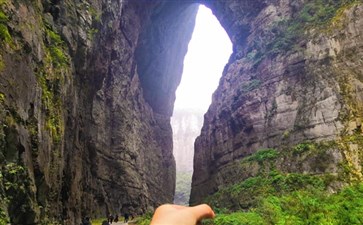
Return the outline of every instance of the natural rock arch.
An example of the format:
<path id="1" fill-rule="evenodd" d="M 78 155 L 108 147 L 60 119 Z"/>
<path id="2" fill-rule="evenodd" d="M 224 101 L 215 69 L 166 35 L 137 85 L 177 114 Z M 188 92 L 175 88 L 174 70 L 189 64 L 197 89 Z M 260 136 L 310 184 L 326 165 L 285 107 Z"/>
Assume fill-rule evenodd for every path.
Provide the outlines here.
<path id="1" fill-rule="evenodd" d="M 266 6 L 262 1 L 243 1 L 236 3 L 230 5 L 228 1 L 197 1 L 163 1 L 151 11 L 150 21 L 148 21 L 140 36 L 136 53 L 138 72 L 146 101 L 152 106 L 155 112 L 165 115 L 171 116 L 175 99 L 175 90 L 180 82 L 182 71 L 183 61 L 194 25 L 196 9 L 198 4 L 204 4 L 211 9 L 221 24 L 226 30 L 231 39 L 235 52 L 246 45 L 246 39 L 251 32 L 251 22 L 258 14 L 260 10 Z M 240 22 L 235 22 L 238 17 Z"/>
<path id="2" fill-rule="evenodd" d="M 191 199 L 192 204 L 200 202 L 207 196 L 216 192 L 219 188 L 250 176 L 250 171 L 239 175 L 232 164 L 262 148 L 284 148 L 308 140 L 317 142 L 340 139 L 344 129 L 361 129 L 360 122 L 348 121 L 339 116 L 343 114 L 358 118 L 362 118 L 362 113 L 356 114 L 361 109 L 362 92 L 346 94 L 340 75 L 342 73 L 345 78 L 355 80 L 357 84 L 348 84 L 357 87 L 363 85 L 359 70 L 351 73 L 338 72 L 337 67 L 343 68 L 346 61 L 351 61 L 356 69 L 360 65 L 354 59 L 344 56 L 345 52 L 354 51 L 358 46 L 352 45 L 344 38 L 340 39 L 338 45 L 326 44 L 334 40 L 337 33 L 349 34 L 348 18 L 343 21 L 345 25 L 343 30 L 331 21 L 333 15 L 324 19 L 315 18 L 311 22 L 304 21 L 302 13 L 309 5 L 303 2 L 277 1 L 192 1 L 182 4 L 185 8 L 189 4 L 203 3 L 210 8 L 227 32 L 233 44 L 233 53 L 227 66 L 211 107 L 205 117 L 205 121 L 201 136 L 196 141 L 195 163 Z M 326 159 L 335 163 L 335 169 L 343 160 L 344 150 L 338 150 L 333 148 L 327 151 Z M 335 31 L 322 38 L 315 35 L 319 23 Z M 358 18 L 353 23 L 357 28 L 353 35 L 357 43 L 361 42 L 362 22 Z M 164 99 L 163 103 L 158 105 L 172 109 L 176 85 L 174 84 L 168 100 Z M 306 162 L 305 172 L 317 173 L 313 161 L 320 156 L 311 156 L 311 162 Z M 314 47 L 313 43 L 321 42 L 329 48 L 323 53 Z M 329 173 L 332 169 L 327 166 L 319 169 L 319 173 Z M 342 51 L 338 46 L 352 46 Z M 167 80 L 170 73 L 166 73 L 161 80 Z M 284 172 L 295 171 L 291 168 L 283 168 Z M 142 85 L 143 69 L 139 70 Z M 346 128 L 348 123 L 355 124 L 352 128 Z M 179 72 L 175 77 L 178 84 L 180 77 Z M 356 8 L 352 7 L 348 13 L 352 14 Z M 156 29 L 148 32 L 152 36 L 153 31 L 160 32 Z M 163 90 L 160 86 L 152 90 Z M 357 165 L 358 174 L 362 173 Z M 294 90 L 289 86 L 295 84 Z M 176 7 L 177 11 L 184 7 Z M 173 10 L 165 12 L 173 14 Z M 292 27 L 299 23 L 298 28 Z M 165 3 L 171 5 L 180 3 Z M 324 72 L 318 68 L 325 68 Z M 290 161 L 285 163 L 296 164 Z M 142 86 L 147 91 L 148 87 Z"/>
<path id="3" fill-rule="evenodd" d="M 362 52 L 356 50 L 362 48 L 362 17 L 362 5 L 356 2 L 343 10 L 338 24 L 328 20 L 322 21 L 330 26 L 327 33 L 321 34 L 313 22 L 295 31 L 291 36 L 283 36 L 291 20 L 298 19 L 305 1 L 275 0 L 203 0 L 197 1 L 96 0 L 92 1 L 5 1 L 0 7 L 5 16 L 0 25 L 4 31 L 1 37 L 0 78 L 0 139 L 2 171 L 5 181 L 0 183 L 0 196 L 9 197 L 9 202 L 1 202 L 0 209 L 7 211 L 15 224 L 28 224 L 63 220 L 67 224 L 79 224 L 81 217 L 88 215 L 103 216 L 107 213 L 129 210 L 139 213 L 173 199 L 176 166 L 172 156 L 172 136 L 170 122 L 176 88 L 180 80 L 183 59 L 191 33 L 195 12 L 194 3 L 204 4 L 210 8 L 227 32 L 233 44 L 233 52 L 207 114 L 202 132 L 196 143 L 195 166 L 191 203 L 197 203 L 224 186 L 245 178 L 233 168 L 233 163 L 263 147 L 273 147 L 298 143 L 304 140 L 336 140 L 362 129 Z M 350 159 L 361 159 L 363 155 L 348 143 L 343 143 L 347 150 L 331 149 L 325 158 L 337 164 L 345 160 L 352 165 L 352 179 L 361 179 L 362 174 L 358 163 Z M 308 161 L 304 169 L 309 172 L 331 172 L 333 167 L 313 167 Z M 5 192 L 4 182 L 23 187 L 24 192 Z M 9 206 L 24 205 L 25 212 Z M 8 173 L 9 168 L 16 169 L 17 173 Z M 296 168 L 286 166 L 287 172 Z"/>

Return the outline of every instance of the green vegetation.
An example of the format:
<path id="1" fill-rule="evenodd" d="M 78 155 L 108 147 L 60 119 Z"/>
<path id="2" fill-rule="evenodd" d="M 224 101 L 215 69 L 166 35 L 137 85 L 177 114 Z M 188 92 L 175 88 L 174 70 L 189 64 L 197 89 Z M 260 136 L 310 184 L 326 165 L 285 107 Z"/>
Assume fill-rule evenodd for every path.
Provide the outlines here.
<path id="1" fill-rule="evenodd" d="M 8 17 L 3 13 L 5 12 L 0 11 L 0 39 L 6 43 L 11 43 L 12 41 L 12 40 L 11 36 L 7 27 Z"/>
<path id="2" fill-rule="evenodd" d="M 280 196 L 283 194 L 289 193 L 293 191 L 304 190 L 325 190 L 327 183 L 329 180 L 329 176 L 317 176 L 294 173 L 283 173 L 275 170 L 266 175 L 260 175 L 255 177 L 251 177 L 241 182 L 222 189 L 220 190 L 212 196 L 208 197 L 206 201 L 210 204 L 217 208 L 226 208 L 235 210 L 248 209 L 252 207 L 256 207 L 262 199 L 271 195 L 274 196 Z"/>
<path id="3" fill-rule="evenodd" d="M 104 221 L 107 221 L 107 218 L 100 218 L 96 219 L 91 219 L 92 225 L 102 225 L 103 220 Z"/>
<path id="4" fill-rule="evenodd" d="M 3 13 L 5 12 L 0 11 L 0 23 L 7 23 L 8 21 L 8 17 Z"/>
<path id="5" fill-rule="evenodd" d="M 0 208 L 0 225 L 7 225 L 9 223 L 9 219 L 4 211 Z"/>
<path id="6" fill-rule="evenodd" d="M 3 166 L 1 170 L 0 174 L 3 190 L 0 190 L 0 194 L 5 196 L 1 196 L 3 201 L 1 202 L 0 206 L 0 224 L 5 221 L 10 221 L 6 213 L 8 211 L 11 212 L 19 212 L 26 213 L 27 216 L 31 217 L 35 215 L 33 210 L 30 208 L 32 204 L 29 194 L 32 193 L 30 189 L 30 181 L 28 176 L 27 171 L 23 166 L 16 163 L 3 161 Z M 13 218 L 11 219 L 14 224 L 21 224 L 22 218 Z M 1 208 L 7 204 L 7 211 L 2 210 Z M 21 208 L 18 207 L 21 206 Z M 15 215 L 15 213 L 12 214 Z"/>
<path id="7" fill-rule="evenodd" d="M 3 69 L 5 68 L 5 63 L 4 63 L 2 58 L 0 54 L 0 72 L 4 70 Z"/>
<path id="8" fill-rule="evenodd" d="M 63 120 L 62 116 L 63 104 L 60 91 L 64 83 L 64 80 L 69 68 L 69 58 L 65 52 L 65 45 L 60 36 L 51 29 L 49 25 L 45 25 L 45 34 L 46 46 L 45 44 L 46 54 L 43 60 L 43 64 L 37 75 L 38 82 L 42 90 L 42 101 L 46 116 L 46 120 L 45 127 L 50 131 L 55 143 L 59 143 L 63 134 Z"/>
<path id="9" fill-rule="evenodd" d="M 363 145 L 363 137 L 360 132 L 350 135 L 346 135 L 339 141 L 327 141 L 318 143 L 304 142 L 281 150 L 269 149 L 262 149 L 236 163 L 234 169 L 241 171 L 241 175 L 245 177 L 238 183 L 227 185 L 212 195 L 206 198 L 205 202 L 211 205 L 217 214 L 215 220 L 205 220 L 204 225 L 256 224 L 363 224 L 363 183 L 359 176 L 360 172 L 352 160 L 357 157 L 363 158 L 361 153 L 349 150 L 349 144 Z M 343 159 L 332 174 L 325 172 L 333 158 L 337 156 L 339 152 L 343 155 Z M 331 193 L 331 188 L 336 190 L 344 184 L 350 184 L 336 193 Z M 308 163 L 310 168 L 306 167 Z"/>
<path id="10" fill-rule="evenodd" d="M 99 13 L 98 12 L 94 7 L 90 6 L 89 9 L 90 15 L 91 13 L 92 19 L 96 22 L 101 22 L 101 15 L 103 14 Z"/>
<path id="11" fill-rule="evenodd" d="M 54 67 L 58 68 L 59 67 L 63 67 L 68 65 L 69 60 L 65 53 L 64 52 L 64 43 L 59 35 L 46 26 L 46 34 L 50 41 L 49 44 L 48 49 L 50 53 L 51 59 L 51 63 L 52 63 Z"/>
<path id="12" fill-rule="evenodd" d="M 136 218 L 136 220 L 135 220 L 137 225 L 148 225 L 150 224 L 153 213 L 149 212 L 147 213 L 142 216 Z"/>
<path id="13" fill-rule="evenodd" d="M 257 206 L 245 212 L 238 212 L 226 214 L 217 214 L 215 221 L 208 220 L 203 224 L 226 225 L 236 224 L 240 225 L 247 224 L 251 225 L 274 224 L 319 224 L 323 225 L 346 224 L 363 224 L 363 183 L 359 183 L 348 187 L 337 193 L 330 195 L 318 189 L 313 188 L 295 191 L 281 195 L 270 195 L 261 200 Z"/>
<path id="14" fill-rule="evenodd" d="M 87 35 L 88 39 L 91 39 L 91 41 L 98 32 L 99 32 L 99 30 L 95 28 L 92 28 L 87 31 Z"/>
<path id="15" fill-rule="evenodd" d="M 263 161 L 277 158 L 279 154 L 276 149 L 260 149 L 254 154 L 250 156 L 245 158 L 245 160 L 252 161 L 263 162 Z"/>
<path id="16" fill-rule="evenodd" d="M 24 175 L 25 171 L 24 167 L 21 166 L 14 163 L 9 163 L 5 165 L 5 171 L 4 178 L 6 178 L 6 181 L 4 182 L 6 191 L 13 191 L 24 190 L 24 187 L 21 185 L 23 184 L 19 184 L 21 180 L 19 177 L 20 175 L 20 177 Z"/>
<path id="17" fill-rule="evenodd" d="M 0 92 L 0 103 L 3 103 L 5 99 L 5 95 L 4 94 Z"/>
<path id="18" fill-rule="evenodd" d="M 222 214 L 217 216 L 215 220 L 215 224 L 217 225 L 222 224 L 229 225 L 233 225 L 252 224 L 259 224 L 264 225 L 263 220 L 261 217 L 261 216 L 254 212 L 243 212 L 245 213 L 239 212 L 235 212 L 237 213 L 226 214 Z"/>
<path id="19" fill-rule="evenodd" d="M 9 201 L 6 197 L 5 190 L 3 185 L 3 181 L 4 177 L 2 173 L 2 170 L 0 170 L 0 197 L 1 201 L 0 202 L 0 225 L 7 225 L 10 220 L 7 214 L 7 205 Z"/>
<path id="20" fill-rule="evenodd" d="M 293 152 L 294 154 L 298 154 L 311 150 L 315 150 L 316 148 L 314 144 L 310 143 L 300 143 L 293 147 Z"/>
<path id="21" fill-rule="evenodd" d="M 42 99 L 43 107 L 45 108 L 46 116 L 46 128 L 50 131 L 55 142 L 59 142 L 63 131 L 62 132 L 63 126 L 63 121 L 61 117 L 62 115 L 62 103 L 60 98 L 61 97 L 56 95 L 55 90 L 59 87 L 55 87 L 53 83 L 47 79 L 45 74 L 42 74 L 38 76 L 38 82 L 42 89 Z"/>
<path id="22" fill-rule="evenodd" d="M 339 20 L 342 14 L 343 10 L 359 2 L 359 0 L 342 0 L 338 1 L 334 0 L 308 0 L 304 5 L 304 7 L 290 19 L 279 21 L 272 25 L 269 31 L 260 39 L 256 39 L 251 45 L 250 51 L 247 53 L 246 58 L 253 62 L 255 68 L 265 57 L 282 53 L 292 50 L 301 50 L 301 46 L 298 46 L 298 42 L 310 34 L 307 31 L 313 28 L 322 31 L 330 30 L 332 26 L 331 24 Z"/>

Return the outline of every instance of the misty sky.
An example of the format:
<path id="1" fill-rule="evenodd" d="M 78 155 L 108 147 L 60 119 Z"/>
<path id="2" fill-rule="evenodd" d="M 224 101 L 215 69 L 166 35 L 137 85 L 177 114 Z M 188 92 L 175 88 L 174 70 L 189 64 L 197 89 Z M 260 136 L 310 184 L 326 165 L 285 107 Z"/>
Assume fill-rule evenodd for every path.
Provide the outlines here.
<path id="1" fill-rule="evenodd" d="M 200 4 L 196 20 L 195 28 L 190 42 L 188 47 L 188 51 L 184 61 L 184 70 L 181 82 L 177 90 L 176 95 L 175 109 L 181 108 L 202 109 L 206 112 L 211 102 L 211 96 L 217 87 L 224 68 L 232 52 L 232 45 L 227 34 L 211 11 L 211 10 Z"/>

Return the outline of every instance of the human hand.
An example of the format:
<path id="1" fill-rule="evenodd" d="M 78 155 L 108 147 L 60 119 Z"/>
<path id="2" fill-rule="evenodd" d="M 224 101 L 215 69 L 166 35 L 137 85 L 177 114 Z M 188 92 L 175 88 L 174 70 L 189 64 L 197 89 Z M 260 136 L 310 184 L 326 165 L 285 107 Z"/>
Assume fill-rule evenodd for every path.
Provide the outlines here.
<path id="1" fill-rule="evenodd" d="M 215 215 L 211 207 L 206 204 L 199 205 L 191 207 L 182 206 L 178 205 L 166 204 L 157 208 L 154 214 L 150 225 L 195 225 L 203 219 L 208 218 L 214 218 Z"/>

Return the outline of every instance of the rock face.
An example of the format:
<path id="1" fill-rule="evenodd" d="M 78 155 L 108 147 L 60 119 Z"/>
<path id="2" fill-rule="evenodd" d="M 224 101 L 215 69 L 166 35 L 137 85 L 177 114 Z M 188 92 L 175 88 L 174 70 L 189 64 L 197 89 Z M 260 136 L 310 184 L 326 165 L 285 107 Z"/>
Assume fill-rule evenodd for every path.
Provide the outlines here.
<path id="1" fill-rule="evenodd" d="M 0 191 L 1 201 L 0 221 L 9 218 L 12 224 L 54 224 L 60 222 L 64 224 L 79 224 L 81 218 L 86 215 L 94 217 L 123 212 L 141 213 L 164 202 L 172 202 L 175 188 L 175 163 L 172 153 L 172 133 L 170 122 L 175 96 L 175 90 L 180 80 L 184 56 L 193 30 L 197 5 L 165 1 L 104 1 L 100 0 L 84 1 L 0 1 L 0 36 L 1 40 L 0 61 L 0 114 L 1 178 Z"/>
<path id="2" fill-rule="evenodd" d="M 260 149 L 274 148 L 280 151 L 307 141 L 319 143 L 333 141 L 334 145 L 325 149 L 324 163 L 317 162 L 323 158 L 312 155 L 302 158 L 284 158 L 276 164 L 281 171 L 309 174 L 334 174 L 341 184 L 362 179 L 362 162 L 363 158 L 361 138 L 362 132 L 363 66 L 362 62 L 363 32 L 363 6 L 360 1 L 330 2 L 325 5 L 317 1 L 285 1 L 215 1 L 207 2 L 230 36 L 234 46 L 234 53 L 225 69 L 219 86 L 213 96 L 213 102 L 206 115 L 201 135 L 197 139 L 195 145 L 194 171 L 190 204 L 202 202 L 207 196 L 227 186 L 238 182 L 255 175 L 253 169 L 241 171 L 238 162 Z M 344 171 L 343 164 L 352 169 L 348 175 L 339 177 Z"/>
<path id="3" fill-rule="evenodd" d="M 172 202 L 175 182 L 175 164 L 172 154 L 172 135 L 170 123 L 176 88 L 180 80 L 183 59 L 192 32 L 196 10 L 195 1 L 101 0 L 78 1 L 40 0 L 33 1 L 13 0 L 1 0 L 0 5 L 0 178 L 0 222 L 10 218 L 12 224 L 77 224 L 84 215 L 100 216 L 127 211 L 141 213 L 164 202 Z M 206 115 L 203 130 L 196 143 L 191 203 L 196 203 L 225 184 L 236 182 L 239 177 L 236 170 L 228 170 L 229 166 L 262 147 L 277 147 L 293 145 L 305 140 L 336 140 L 343 146 L 339 152 L 332 151 L 330 167 L 345 162 L 350 171 L 347 179 L 362 179 L 362 153 L 361 132 L 362 126 L 362 44 L 363 8 L 360 1 L 328 1 L 326 6 L 322 1 L 258 0 L 200 0 L 211 9 L 229 34 L 234 46 L 234 52 L 226 68 L 210 109 Z M 302 167 L 286 164 L 286 169 L 295 168 L 309 174 L 313 169 L 308 159 Z M 325 167 L 316 170 L 324 173 Z"/>

